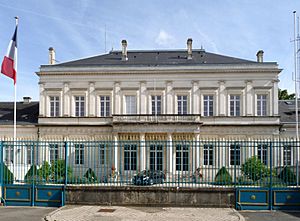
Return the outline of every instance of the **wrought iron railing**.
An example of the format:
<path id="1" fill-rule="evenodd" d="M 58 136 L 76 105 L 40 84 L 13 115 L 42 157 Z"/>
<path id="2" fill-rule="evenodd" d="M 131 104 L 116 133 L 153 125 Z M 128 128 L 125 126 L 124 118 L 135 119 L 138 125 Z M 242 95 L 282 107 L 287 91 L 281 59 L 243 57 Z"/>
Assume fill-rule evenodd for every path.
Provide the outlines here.
<path id="1" fill-rule="evenodd" d="M 275 140 L 249 140 L 245 141 L 227 140 L 202 140 L 198 141 L 188 140 L 175 140 L 171 141 L 161 140 L 132 141 L 121 140 L 117 141 L 0 141 L 0 178 L 1 184 L 13 183 L 18 184 L 28 183 L 47 184 L 119 186 L 144 185 L 186 187 L 212 187 L 210 188 L 245 186 L 257 187 L 268 186 L 284 186 L 295 187 L 299 186 L 299 142 L 294 140 L 279 141 Z"/>
<path id="2" fill-rule="evenodd" d="M 113 115 L 113 123 L 163 123 L 176 123 L 180 122 L 187 123 L 200 123 L 200 115 L 189 114 L 185 115 L 170 114 L 154 115 L 143 114 L 140 114 L 136 115 Z"/>

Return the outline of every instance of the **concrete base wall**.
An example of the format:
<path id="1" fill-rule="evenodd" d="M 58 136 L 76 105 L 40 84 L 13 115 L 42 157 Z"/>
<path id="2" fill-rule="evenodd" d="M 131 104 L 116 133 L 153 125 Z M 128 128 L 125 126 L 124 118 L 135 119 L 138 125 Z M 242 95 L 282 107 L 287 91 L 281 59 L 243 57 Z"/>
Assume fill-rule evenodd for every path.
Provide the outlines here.
<path id="1" fill-rule="evenodd" d="M 118 187 L 94 187 L 82 186 L 70 187 L 70 186 L 66 188 L 66 204 L 74 204 L 111 205 L 134 206 L 182 206 L 191 207 L 195 206 L 204 207 L 234 207 L 235 203 L 235 192 L 233 188 L 222 188 L 218 189 L 214 188 L 179 188 L 179 189 L 171 187 Z"/>

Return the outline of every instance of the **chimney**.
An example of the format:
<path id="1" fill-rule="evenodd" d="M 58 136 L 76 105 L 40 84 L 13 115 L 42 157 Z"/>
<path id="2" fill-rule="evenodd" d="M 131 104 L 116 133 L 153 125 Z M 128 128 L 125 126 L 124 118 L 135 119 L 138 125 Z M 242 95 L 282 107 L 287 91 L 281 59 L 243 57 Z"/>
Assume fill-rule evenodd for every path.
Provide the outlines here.
<path id="1" fill-rule="evenodd" d="M 257 57 L 257 62 L 262 63 L 263 61 L 263 55 L 264 51 L 263 50 L 259 50 L 256 55 Z"/>
<path id="2" fill-rule="evenodd" d="M 127 41 L 126 40 L 122 40 L 121 44 L 122 42 L 122 61 L 127 61 L 128 60 L 127 53 Z"/>
<path id="3" fill-rule="evenodd" d="M 188 55 L 187 59 L 192 59 L 192 38 L 188 38 L 187 43 L 187 49 Z"/>
<path id="4" fill-rule="evenodd" d="M 49 50 L 49 64 L 52 64 L 50 65 L 55 64 L 55 51 L 53 47 L 50 47 Z"/>
<path id="5" fill-rule="evenodd" d="M 27 104 L 31 103 L 31 99 L 33 98 L 30 97 L 23 97 L 23 104 Z"/>

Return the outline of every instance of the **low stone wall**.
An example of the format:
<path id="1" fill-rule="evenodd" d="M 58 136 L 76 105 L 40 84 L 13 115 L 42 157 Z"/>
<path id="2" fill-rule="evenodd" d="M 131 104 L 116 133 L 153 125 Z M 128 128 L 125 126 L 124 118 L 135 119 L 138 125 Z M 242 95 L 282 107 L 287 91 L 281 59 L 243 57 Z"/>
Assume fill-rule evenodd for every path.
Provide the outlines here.
<path id="1" fill-rule="evenodd" d="M 136 206 L 182 206 L 191 207 L 195 206 L 200 207 L 234 207 L 235 203 L 235 192 L 233 188 L 187 188 L 165 187 L 124 187 L 81 186 L 68 186 L 66 189 L 66 204 L 76 204 L 109 205 Z"/>

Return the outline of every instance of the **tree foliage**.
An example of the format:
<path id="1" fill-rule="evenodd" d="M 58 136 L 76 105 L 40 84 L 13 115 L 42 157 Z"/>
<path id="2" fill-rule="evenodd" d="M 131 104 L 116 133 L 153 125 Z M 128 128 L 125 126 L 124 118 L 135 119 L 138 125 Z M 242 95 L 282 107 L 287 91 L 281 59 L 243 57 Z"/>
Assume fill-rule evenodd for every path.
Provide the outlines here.
<path id="1" fill-rule="evenodd" d="M 288 92 L 285 88 L 284 90 L 278 89 L 278 99 L 281 100 L 291 100 L 295 99 L 295 93 L 289 94 L 288 93 Z"/>
<path id="2" fill-rule="evenodd" d="M 254 181 L 256 181 L 264 177 L 266 177 L 270 175 L 270 171 L 265 164 L 262 163 L 260 159 L 257 158 L 257 156 L 254 156 L 246 160 L 246 162 L 241 166 L 241 170 L 244 176 Z"/>

